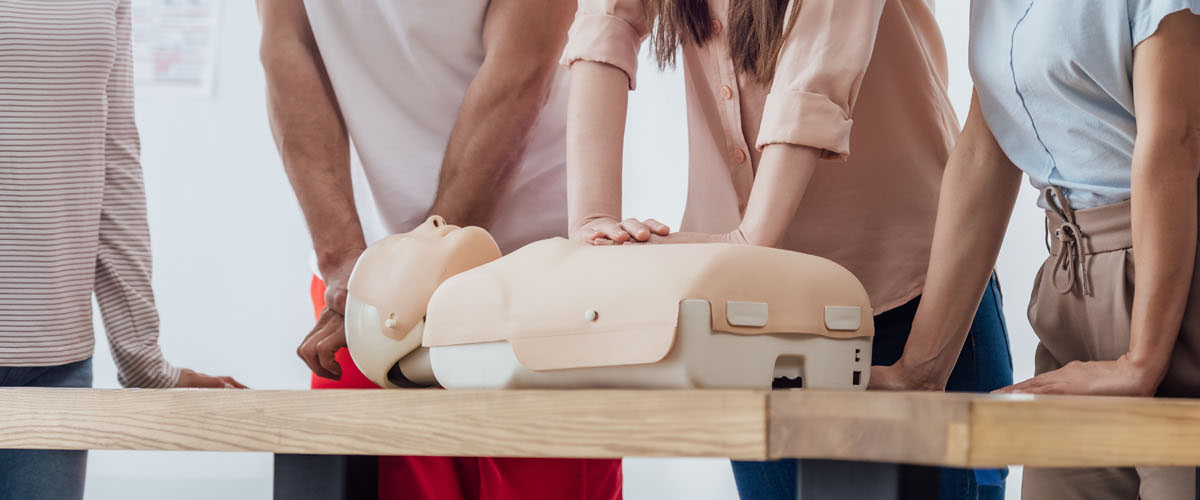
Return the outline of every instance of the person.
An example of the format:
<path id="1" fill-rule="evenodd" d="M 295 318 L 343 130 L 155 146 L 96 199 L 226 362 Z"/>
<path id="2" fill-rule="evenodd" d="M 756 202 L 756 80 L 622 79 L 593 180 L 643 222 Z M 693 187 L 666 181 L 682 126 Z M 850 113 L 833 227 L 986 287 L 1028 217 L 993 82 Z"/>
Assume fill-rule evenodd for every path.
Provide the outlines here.
<path id="1" fill-rule="evenodd" d="M 98 301 L 121 385 L 128 387 L 244 387 L 233 378 L 211 376 L 169 364 L 158 345 L 159 323 L 152 289 L 150 243 L 138 137 L 134 116 L 130 0 L 76 0 L 61 2 L 0 1 L 0 130 L 0 387 L 91 387 L 94 344 L 92 296 Z M 82 499 L 87 451 L 0 450 L 0 500 Z"/>
<path id="2" fill-rule="evenodd" d="M 1134 0 L 1100 3 L 1078 0 L 1042 2 L 984 0 L 972 3 L 970 62 L 976 92 L 966 125 L 947 167 L 937 219 L 926 296 L 917 313 L 909 345 L 895 366 L 875 369 L 870 383 L 892 389 L 940 389 L 962 342 L 973 305 L 997 257 L 1023 172 L 1041 192 L 1038 203 L 1045 210 L 1049 255 L 1035 279 L 1027 315 L 1040 341 L 1035 354 L 1036 377 L 999 391 L 1009 393 L 1200 397 L 1200 308 L 1197 304 L 1197 178 L 1200 168 L 1200 0 Z M 1061 469 L 1025 467 L 1022 490 L 1026 499 L 1192 499 L 1195 493 L 1194 468 Z"/>
<path id="3" fill-rule="evenodd" d="M 890 364 L 899 357 L 924 288 L 940 179 L 958 126 L 948 97 L 945 52 L 930 2 L 923 0 L 793 0 L 582 0 L 562 61 L 571 71 L 568 128 L 568 191 L 571 238 L 595 244 L 718 242 L 772 246 L 827 257 L 856 274 L 869 293 L 875 314 L 874 363 Z M 652 49 L 661 66 L 673 63 L 677 49 L 684 65 L 690 147 L 688 197 L 680 233 L 654 220 L 622 219 L 620 202 L 622 145 L 628 91 L 634 89 L 639 45 L 653 32 Z M 1011 384 L 1011 365 L 998 288 L 993 278 L 984 297 L 973 296 L 970 340 L 956 363 L 947 388 L 962 391 L 989 391 Z M 980 475 L 961 470 L 928 471 L 911 468 L 904 473 L 922 486 L 924 498 L 1002 498 L 1001 474 Z M 796 498 L 797 462 L 733 463 L 738 489 L 743 499 Z"/>
<path id="4" fill-rule="evenodd" d="M 313 301 L 319 311 L 317 323 L 297 351 L 314 373 L 313 388 L 375 388 L 357 369 L 346 352 L 343 314 L 349 273 L 366 245 L 389 234 L 407 232 L 431 215 L 440 215 L 448 224 L 486 227 L 505 253 L 535 240 L 565 235 L 565 72 L 556 66 L 576 4 L 553 0 L 482 0 L 447 2 L 368 2 L 259 0 L 263 29 L 260 52 L 267 77 L 271 123 L 282 159 L 305 216 L 313 242 L 319 276 L 313 280 Z M 621 497 L 620 461 L 602 460 L 385 457 L 379 460 L 378 493 L 381 498 L 432 499 L 613 499 Z"/>

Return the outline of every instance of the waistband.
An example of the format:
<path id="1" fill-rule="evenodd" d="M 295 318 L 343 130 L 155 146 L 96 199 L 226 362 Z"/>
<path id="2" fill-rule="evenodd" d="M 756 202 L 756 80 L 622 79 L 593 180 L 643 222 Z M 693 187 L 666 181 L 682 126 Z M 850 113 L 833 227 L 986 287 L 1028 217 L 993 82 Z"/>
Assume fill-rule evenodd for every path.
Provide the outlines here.
<path id="1" fill-rule="evenodd" d="M 1050 279 L 1057 292 L 1064 295 L 1073 292 L 1078 281 L 1083 295 L 1091 295 L 1087 255 L 1109 252 L 1132 248 L 1131 213 L 1131 203 L 1128 201 L 1077 211 L 1072 208 L 1068 199 L 1058 186 L 1047 186 L 1044 193 L 1050 209 L 1046 211 L 1046 226 L 1047 248 L 1055 260 Z"/>
<path id="2" fill-rule="evenodd" d="M 1074 224 L 1081 236 L 1080 252 L 1084 255 L 1102 253 L 1132 248 L 1131 215 L 1131 205 L 1129 200 L 1122 202 L 1089 209 L 1074 211 Z M 1062 236 L 1071 236 L 1063 233 L 1076 229 L 1068 227 L 1069 221 L 1054 210 L 1046 210 L 1046 227 L 1047 245 L 1051 255 L 1058 255 L 1062 250 L 1064 243 Z"/>

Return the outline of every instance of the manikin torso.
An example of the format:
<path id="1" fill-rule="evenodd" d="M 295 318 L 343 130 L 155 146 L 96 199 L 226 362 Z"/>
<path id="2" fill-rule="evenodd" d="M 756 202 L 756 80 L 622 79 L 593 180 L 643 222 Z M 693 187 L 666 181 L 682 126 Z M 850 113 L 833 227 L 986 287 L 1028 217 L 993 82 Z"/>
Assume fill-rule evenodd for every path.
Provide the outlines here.
<path id="1" fill-rule="evenodd" d="M 533 243 L 503 258 L 483 229 L 448 226 L 436 216 L 410 233 L 391 236 L 371 246 L 361 257 L 351 277 L 346 311 L 348 343 L 352 356 L 365 375 L 384 387 L 439 384 L 449 388 L 590 387 L 770 387 L 774 379 L 802 380 L 807 387 L 866 387 L 874 322 L 866 290 L 847 270 L 825 259 L 789 251 L 742 245 L 637 245 L 596 247 L 558 238 Z M 595 269 L 619 269 L 623 272 L 597 275 Z M 649 277 L 635 284 L 627 276 Z"/>

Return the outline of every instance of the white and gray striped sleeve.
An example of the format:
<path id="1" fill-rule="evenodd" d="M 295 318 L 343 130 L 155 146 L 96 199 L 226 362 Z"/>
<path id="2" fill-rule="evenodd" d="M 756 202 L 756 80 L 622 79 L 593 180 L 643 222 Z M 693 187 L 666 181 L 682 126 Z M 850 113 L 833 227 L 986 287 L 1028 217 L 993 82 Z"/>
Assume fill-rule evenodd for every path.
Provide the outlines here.
<path id="1" fill-rule="evenodd" d="M 107 114 L 104 147 L 105 169 L 94 289 L 118 370 L 118 380 L 125 387 L 172 387 L 179 379 L 179 369 L 166 362 L 158 343 L 159 321 L 151 286 L 152 262 L 144 185 L 140 161 L 140 143 L 134 117 L 130 1 L 121 0 L 117 9 L 117 47 L 113 68 L 107 83 Z"/>

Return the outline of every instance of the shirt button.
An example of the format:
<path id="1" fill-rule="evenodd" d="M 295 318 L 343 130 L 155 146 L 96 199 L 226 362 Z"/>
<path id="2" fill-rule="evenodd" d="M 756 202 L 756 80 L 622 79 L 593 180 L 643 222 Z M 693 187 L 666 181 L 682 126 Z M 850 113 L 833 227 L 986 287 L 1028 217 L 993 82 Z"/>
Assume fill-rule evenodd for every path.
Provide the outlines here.
<path id="1" fill-rule="evenodd" d="M 738 164 L 744 163 L 746 161 L 747 157 L 746 153 L 740 149 L 734 150 L 732 155 L 734 161 Z"/>
<path id="2" fill-rule="evenodd" d="M 711 29 L 713 36 L 717 36 L 721 34 L 723 27 L 721 22 L 719 19 L 713 18 L 711 21 L 712 24 Z"/>
<path id="3" fill-rule="evenodd" d="M 727 85 L 720 86 L 720 94 L 723 99 L 728 100 L 733 99 L 733 91 L 731 87 Z"/>

